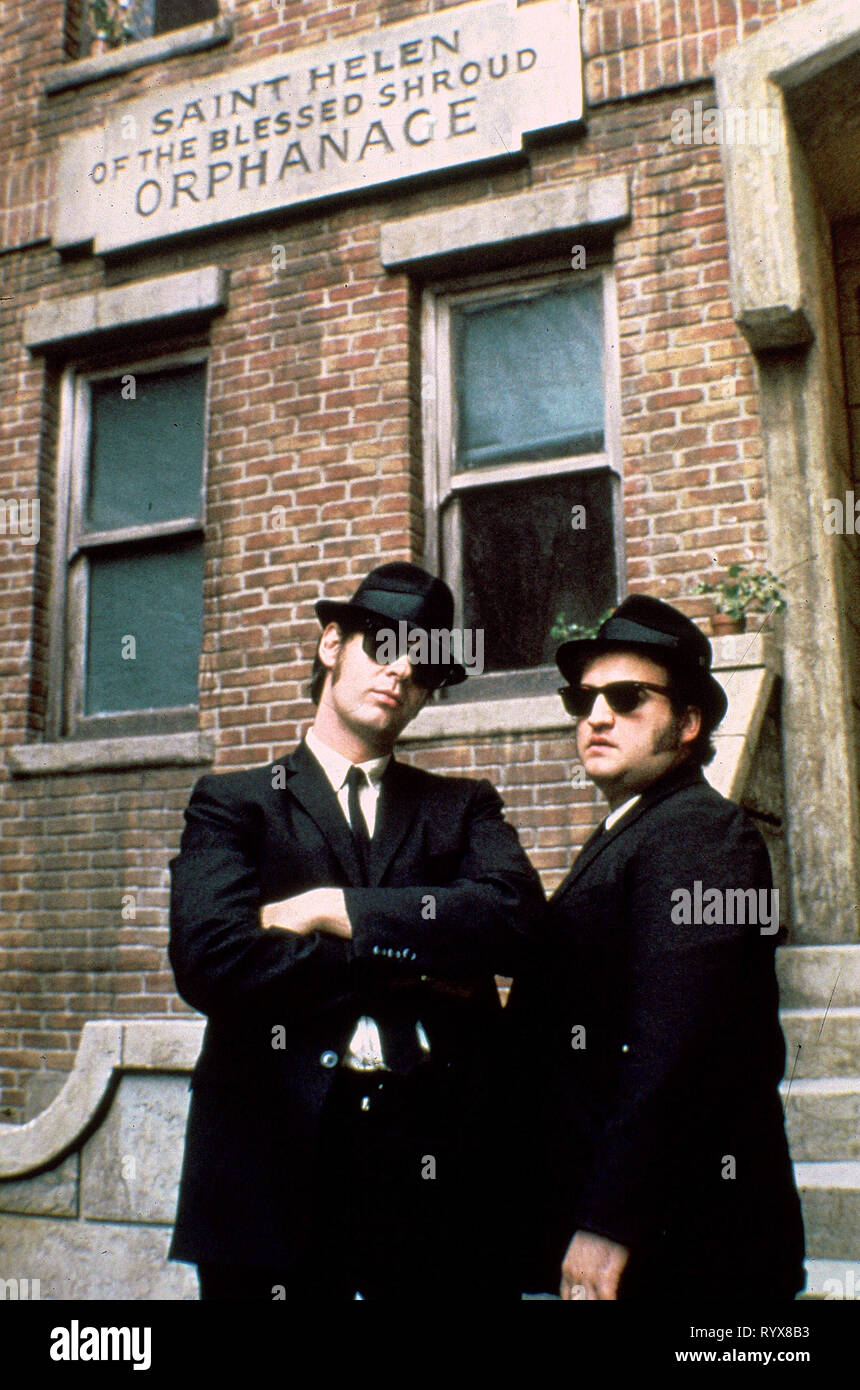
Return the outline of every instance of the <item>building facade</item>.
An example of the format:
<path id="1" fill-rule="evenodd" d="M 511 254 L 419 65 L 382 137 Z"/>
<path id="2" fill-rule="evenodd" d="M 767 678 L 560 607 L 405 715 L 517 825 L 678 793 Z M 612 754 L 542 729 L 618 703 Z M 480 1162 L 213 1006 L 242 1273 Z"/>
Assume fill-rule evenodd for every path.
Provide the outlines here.
<path id="1" fill-rule="evenodd" d="M 653 592 L 706 625 L 711 606 L 694 588 L 738 563 L 778 573 L 787 611 L 713 644 L 731 706 L 709 777 L 756 815 L 771 847 L 789 943 L 779 952 L 791 1086 L 785 1102 L 810 1235 L 811 1287 L 847 1280 L 860 1255 L 859 877 L 860 533 L 860 19 L 851 0 L 469 0 L 453 6 L 419 0 L 130 0 L 130 4 L 8 0 L 4 8 L 0 177 L 0 550 L 4 563 L 0 933 L 0 1236 L 26 1276 L 82 1296 L 191 1296 L 164 1266 L 186 1090 L 201 1024 L 176 995 L 167 962 L 167 869 L 197 775 L 276 760 L 307 727 L 317 597 L 346 597 L 373 564 L 408 557 L 446 576 L 456 593 L 470 681 L 436 699 L 407 731 L 402 754 L 432 769 L 492 778 L 550 890 L 600 814 L 557 697 L 552 652 L 566 631 L 593 624 L 627 592 Z M 115 1255 L 95 1271 L 89 1238 Z M 78 1254 L 57 1284 L 61 1250 Z"/>

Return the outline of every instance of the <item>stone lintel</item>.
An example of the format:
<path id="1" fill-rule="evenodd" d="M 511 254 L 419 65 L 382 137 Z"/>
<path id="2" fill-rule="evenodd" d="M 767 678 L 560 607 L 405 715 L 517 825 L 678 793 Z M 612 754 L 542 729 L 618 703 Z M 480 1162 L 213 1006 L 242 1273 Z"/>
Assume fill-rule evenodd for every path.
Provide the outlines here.
<path id="1" fill-rule="evenodd" d="M 380 237 L 381 259 L 387 269 L 393 270 L 476 251 L 491 245 L 581 233 L 615 226 L 630 218 L 630 193 L 626 175 L 612 175 L 576 180 L 559 188 L 534 188 L 524 193 L 417 215 L 383 224 Z"/>
<path id="2" fill-rule="evenodd" d="M 228 272 L 217 266 L 208 266 L 91 293 L 68 296 L 30 309 L 25 316 L 23 342 L 32 351 L 46 350 L 75 340 L 198 314 L 213 314 L 226 307 Z"/>

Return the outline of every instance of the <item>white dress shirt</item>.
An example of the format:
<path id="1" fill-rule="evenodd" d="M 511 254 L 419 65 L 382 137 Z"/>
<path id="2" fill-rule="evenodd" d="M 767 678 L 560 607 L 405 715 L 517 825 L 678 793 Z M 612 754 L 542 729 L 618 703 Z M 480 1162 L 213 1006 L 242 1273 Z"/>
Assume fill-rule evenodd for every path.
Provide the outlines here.
<path id="1" fill-rule="evenodd" d="M 350 824 L 348 805 L 348 790 L 346 779 L 352 763 L 340 753 L 326 745 L 311 728 L 305 736 L 306 745 L 320 764 L 336 795 L 346 820 Z M 374 835 L 381 780 L 391 758 L 389 754 L 356 765 L 364 771 L 366 778 L 359 790 L 359 802 L 370 838 Z"/>
<path id="2" fill-rule="evenodd" d="M 342 1064 L 357 1072 L 387 1070 L 378 1023 L 371 1017 L 363 1014 L 358 1020 Z M 345 781 L 352 765 L 350 760 L 324 743 L 311 727 L 305 735 L 306 745 L 321 766 L 335 793 L 347 823 L 351 827 L 348 804 L 349 789 Z M 369 836 L 374 835 L 381 780 L 390 760 L 390 754 L 355 765 L 362 769 L 366 775 L 358 794 L 361 811 L 366 823 Z M 419 1039 L 424 1038 L 422 1046 L 426 1046 L 426 1036 L 418 1022 Z"/>

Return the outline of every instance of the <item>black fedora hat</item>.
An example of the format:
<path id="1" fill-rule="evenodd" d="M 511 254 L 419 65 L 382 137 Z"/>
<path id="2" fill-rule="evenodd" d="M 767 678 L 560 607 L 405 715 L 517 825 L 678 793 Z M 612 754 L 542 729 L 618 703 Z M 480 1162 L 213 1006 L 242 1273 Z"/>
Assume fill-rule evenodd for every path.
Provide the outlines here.
<path id="1" fill-rule="evenodd" d="M 334 622 L 350 627 L 360 626 L 367 620 L 382 620 L 396 628 L 401 621 L 406 623 L 409 630 L 449 632 L 453 629 L 454 609 L 453 593 L 445 582 L 412 563 L 398 561 L 385 564 L 371 571 L 361 582 L 350 600 L 340 601 L 321 599 L 315 603 L 315 613 L 323 625 Z M 465 667 L 452 661 L 445 668 L 444 680 L 439 683 L 450 686 L 465 681 L 467 674 Z"/>
<path id="2" fill-rule="evenodd" d="M 714 728 L 724 717 L 728 703 L 724 690 L 710 672 L 712 654 L 710 642 L 695 623 L 674 607 L 652 596 L 639 595 L 628 598 L 602 623 L 594 638 L 566 641 L 556 652 L 556 664 L 569 684 L 576 685 L 587 662 L 602 652 L 632 650 L 666 667 L 680 682 L 692 703 L 699 704 L 706 719 Z"/>

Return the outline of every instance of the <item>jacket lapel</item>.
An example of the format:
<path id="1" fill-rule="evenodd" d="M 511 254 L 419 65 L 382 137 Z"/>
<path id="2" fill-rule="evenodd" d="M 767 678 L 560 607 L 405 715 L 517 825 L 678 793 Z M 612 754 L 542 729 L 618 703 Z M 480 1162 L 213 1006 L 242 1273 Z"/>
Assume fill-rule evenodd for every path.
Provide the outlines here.
<path id="1" fill-rule="evenodd" d="M 422 803 L 409 768 L 392 757 L 381 782 L 379 801 L 377 807 L 375 831 L 371 841 L 371 850 L 368 871 L 368 881 L 373 887 L 380 884 L 390 863 L 400 846 Z"/>
<path id="2" fill-rule="evenodd" d="M 640 800 L 613 825 L 611 829 L 596 833 L 585 843 L 570 871 L 553 895 L 556 899 L 571 886 L 598 857 L 622 834 L 638 821 L 652 806 L 683 787 L 705 780 L 700 767 L 688 767 L 682 764 L 680 768 L 675 769 L 649 786 L 641 795 Z"/>
<path id="3" fill-rule="evenodd" d="M 362 874 L 351 832 L 332 787 L 322 768 L 302 741 L 290 756 L 283 761 L 287 776 L 285 794 L 294 797 L 318 826 L 350 882 L 355 885 L 362 885 Z"/>

